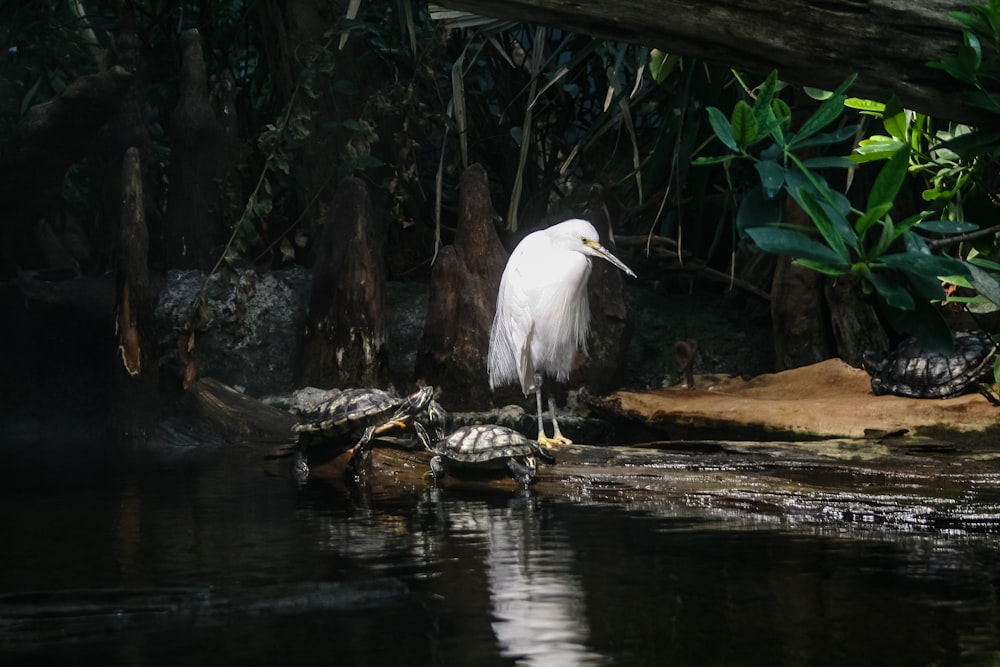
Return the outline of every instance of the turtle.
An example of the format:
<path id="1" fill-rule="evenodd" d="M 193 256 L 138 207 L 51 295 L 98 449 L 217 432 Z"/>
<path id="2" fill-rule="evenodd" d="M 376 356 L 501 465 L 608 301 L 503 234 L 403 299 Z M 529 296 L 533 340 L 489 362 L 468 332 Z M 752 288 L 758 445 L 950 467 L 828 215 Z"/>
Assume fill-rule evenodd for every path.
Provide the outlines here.
<path id="1" fill-rule="evenodd" d="M 460 468 L 489 470 L 507 468 L 515 479 L 525 488 L 530 484 L 536 473 L 536 455 L 551 461 L 555 460 L 537 441 L 526 437 L 512 429 L 494 424 L 467 425 L 457 429 L 447 436 L 432 442 L 421 424 L 416 424 L 415 430 L 428 449 L 436 455 L 430 461 L 431 474 L 437 481 L 447 472 Z"/>
<path id="2" fill-rule="evenodd" d="M 361 456 L 374 437 L 391 436 L 394 430 L 404 429 L 413 421 L 422 421 L 438 438 L 443 435 L 448 413 L 433 399 L 433 387 L 426 386 L 405 397 L 398 397 L 377 388 L 355 388 L 345 389 L 303 415 L 303 421 L 293 426 L 293 431 L 299 434 L 301 444 L 308 448 L 318 443 L 345 445 L 352 443 L 355 457 Z"/>
<path id="3" fill-rule="evenodd" d="M 938 352 L 926 350 L 914 337 L 908 337 L 886 356 L 873 351 L 863 352 L 862 366 L 871 376 L 872 393 L 876 395 L 891 394 L 916 398 L 946 398 L 960 395 L 983 376 L 992 370 L 992 363 L 997 346 L 989 334 L 982 331 L 964 331 L 953 334 L 953 349 L 949 352 Z M 980 390 L 993 404 L 998 404 L 997 399 L 985 390 Z"/>

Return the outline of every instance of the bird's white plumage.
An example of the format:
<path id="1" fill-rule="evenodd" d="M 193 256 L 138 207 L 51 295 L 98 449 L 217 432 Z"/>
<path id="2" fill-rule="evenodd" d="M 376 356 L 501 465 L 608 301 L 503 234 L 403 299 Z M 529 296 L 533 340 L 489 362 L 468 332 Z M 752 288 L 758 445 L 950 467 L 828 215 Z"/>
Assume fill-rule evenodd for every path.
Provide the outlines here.
<path id="1" fill-rule="evenodd" d="M 629 274 L 635 276 L 627 267 L 600 245 L 597 232 L 591 223 L 580 219 L 572 219 L 527 235 L 512 252 L 502 276 L 497 299 L 497 308 L 491 332 L 487 363 L 490 385 L 492 389 L 518 381 L 525 395 L 538 389 L 536 381 L 538 374 L 547 374 L 559 381 L 567 380 L 578 350 L 586 352 L 590 318 L 587 284 L 591 271 L 590 257 L 601 257 Z"/>

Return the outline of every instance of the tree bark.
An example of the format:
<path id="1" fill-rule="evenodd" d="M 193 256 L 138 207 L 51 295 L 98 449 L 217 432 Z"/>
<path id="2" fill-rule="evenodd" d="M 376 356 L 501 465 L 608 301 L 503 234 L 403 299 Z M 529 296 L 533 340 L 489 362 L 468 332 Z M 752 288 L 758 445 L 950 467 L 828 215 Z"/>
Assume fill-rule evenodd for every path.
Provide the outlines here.
<path id="1" fill-rule="evenodd" d="M 385 334 L 384 311 L 385 275 L 382 250 L 385 229 L 373 212 L 371 200 L 364 182 L 356 178 L 350 178 L 341 183 L 324 224 L 314 271 L 307 324 L 299 373 L 300 384 L 322 387 L 381 386 L 385 378 Z"/>
<path id="2" fill-rule="evenodd" d="M 211 269 L 219 258 L 225 243 L 225 228 L 236 221 L 226 203 L 226 186 L 232 173 L 235 160 L 235 147 L 225 127 L 217 120 L 209 98 L 207 79 L 200 37 L 197 31 L 191 30 L 183 36 L 184 50 L 180 75 L 181 89 L 177 107 L 171 117 L 171 159 L 169 171 L 169 191 L 163 231 L 163 258 L 165 267 Z"/>
<path id="3" fill-rule="evenodd" d="M 621 371 L 624 366 L 627 343 L 627 310 L 624 295 L 624 281 L 629 279 L 619 269 L 602 260 L 594 259 L 592 263 L 592 272 L 588 286 L 588 295 L 591 307 L 591 329 L 588 345 L 588 361 L 585 368 L 585 387 L 593 395 L 604 395 L 621 385 Z M 603 188 L 599 185 L 593 185 L 590 190 L 587 205 L 582 216 L 593 224 L 601 236 L 601 243 L 614 252 L 611 220 L 603 198 Z"/>
<path id="4" fill-rule="evenodd" d="M 966 0 L 758 0 L 750 3 L 743 0 L 631 0 L 616 2 L 597 0 L 439 0 L 442 6 L 515 21 L 554 25 L 587 34 L 656 47 L 672 54 L 692 56 L 738 69 L 764 74 L 777 67 L 782 80 L 801 85 L 833 88 L 854 72 L 860 74 L 851 94 L 883 100 L 894 94 L 909 108 L 942 118 L 969 121 L 983 116 L 965 103 L 955 93 L 963 88 L 943 71 L 927 67 L 927 63 L 954 53 L 961 43 L 960 26 L 947 12 L 967 8 Z"/>
<path id="5" fill-rule="evenodd" d="M 0 278 L 14 276 L 16 266 L 29 267 L 45 263 L 32 237 L 33 226 L 59 192 L 66 170 L 89 152 L 100 128 L 114 115 L 134 77 L 122 67 L 113 67 L 107 71 L 78 78 L 52 100 L 29 109 L 0 153 L 0 208 L 4 213 L 4 241 L 0 257 Z"/>
<path id="6" fill-rule="evenodd" d="M 480 164 L 473 164 L 462 174 L 457 227 L 453 245 L 442 248 L 431 275 L 430 294 L 426 323 L 416 367 L 418 376 L 422 375 L 427 382 L 444 390 L 442 398 L 462 410 L 492 402 L 485 362 L 499 283 L 507 258 L 493 223 L 494 214 L 486 171 Z"/>
<path id="7" fill-rule="evenodd" d="M 834 353 L 832 342 L 827 328 L 828 316 L 823 298 L 824 277 L 819 273 L 793 264 L 789 257 L 778 257 L 772 284 L 771 306 L 774 335 L 775 366 L 778 371 L 809 365 L 832 357 Z"/>
<path id="8" fill-rule="evenodd" d="M 148 233 L 145 225 L 141 166 L 139 150 L 134 147 L 127 150 L 123 162 L 121 216 L 115 253 L 116 273 L 116 320 L 117 342 L 112 379 L 113 384 L 109 411 L 112 435 L 132 438 L 146 438 L 159 420 L 158 367 L 155 350 L 154 309 L 148 269 Z"/>
<path id="9" fill-rule="evenodd" d="M 830 321 L 838 357 L 853 366 L 860 369 L 864 352 L 868 350 L 885 351 L 891 348 L 888 337 L 871 305 L 862 294 L 860 281 L 851 275 L 837 278 L 826 278 L 823 292 L 830 314 Z"/>
<path id="10" fill-rule="evenodd" d="M 134 2 L 122 2 L 119 14 L 119 25 L 109 57 L 111 65 L 121 67 L 132 75 L 134 82 L 125 92 L 120 106 L 112 118 L 102 127 L 97 136 L 95 156 L 92 165 L 99 188 L 103 219 L 109 222 L 97 231 L 98 237 L 94 240 L 105 262 L 111 256 L 116 243 L 117 223 L 122 219 L 123 163 L 125 152 L 131 147 L 137 147 L 143 174 L 142 187 L 145 222 L 151 243 L 149 256 L 158 260 L 162 217 L 161 209 L 159 205 L 162 179 L 157 153 L 146 122 L 147 88 L 146 63 L 142 53 L 142 44 L 137 31 Z"/>

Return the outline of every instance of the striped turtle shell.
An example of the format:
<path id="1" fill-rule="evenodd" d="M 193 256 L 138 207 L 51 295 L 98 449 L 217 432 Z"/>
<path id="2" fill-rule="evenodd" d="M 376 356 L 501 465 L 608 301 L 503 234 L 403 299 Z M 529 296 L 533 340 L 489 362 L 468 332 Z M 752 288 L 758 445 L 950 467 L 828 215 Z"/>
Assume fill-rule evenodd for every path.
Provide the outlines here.
<path id="1" fill-rule="evenodd" d="M 946 398 L 961 394 L 972 384 L 989 371 L 997 347 L 988 333 L 980 331 L 955 333 L 953 350 L 949 352 L 937 352 L 924 350 L 915 338 L 908 338 L 886 357 L 873 352 L 865 352 L 862 365 L 871 376 L 872 393 L 876 395 L 891 394 L 919 398 Z"/>
<path id="2" fill-rule="evenodd" d="M 460 427 L 448 436 L 437 442 L 433 448 L 437 453 L 457 462 L 474 464 L 519 457 L 532 456 L 540 452 L 539 443 L 511 429 L 496 425 L 486 424 Z"/>
<path id="3" fill-rule="evenodd" d="M 344 390 L 327 400 L 319 404 L 312 410 L 302 415 L 303 421 L 292 427 L 295 433 L 317 433 L 322 432 L 330 436 L 360 434 L 366 426 L 388 420 L 406 401 L 379 389 L 369 388 L 351 388 Z"/>

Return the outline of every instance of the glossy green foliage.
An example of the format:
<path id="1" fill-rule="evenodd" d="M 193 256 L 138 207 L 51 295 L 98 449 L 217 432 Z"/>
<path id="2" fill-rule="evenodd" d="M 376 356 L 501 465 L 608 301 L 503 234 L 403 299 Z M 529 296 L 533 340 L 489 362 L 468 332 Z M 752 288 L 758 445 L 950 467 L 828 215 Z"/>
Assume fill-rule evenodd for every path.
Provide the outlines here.
<path id="1" fill-rule="evenodd" d="M 777 73 L 773 71 L 748 100 L 738 101 L 728 116 L 718 108 L 707 109 L 712 130 L 729 152 L 725 155 L 694 160 L 697 165 L 742 160 L 752 162 L 760 182 L 744 195 L 737 216 L 738 230 L 763 251 L 792 256 L 796 263 L 830 276 L 853 275 L 861 279 L 866 290 L 881 298 L 895 327 L 935 341 L 947 337 L 947 330 L 930 303 L 945 298 L 939 277 L 956 276 L 973 282 L 974 278 L 967 262 L 933 251 L 917 232 L 925 214 L 895 220 L 891 213 L 909 172 L 911 147 L 903 138 L 903 120 L 891 114 L 885 121 L 892 140 L 880 148 L 884 163 L 873 182 L 863 209 L 853 208 L 845 195 L 832 187 L 819 170 L 854 168 L 857 162 L 838 156 L 816 155 L 832 148 L 843 152 L 859 131 L 858 124 L 844 117 L 846 94 L 854 76 L 826 95 L 814 112 L 793 131 L 788 107 L 775 95 L 779 84 Z M 805 229 L 783 222 L 782 208 L 789 198 L 809 216 L 813 226 Z M 933 231 L 956 233 L 964 227 L 947 228 L 938 226 Z"/>

